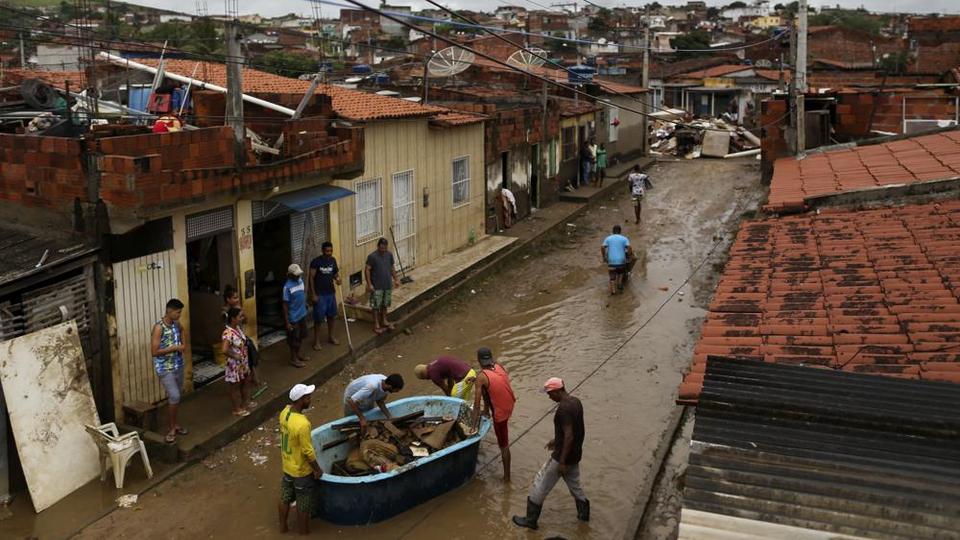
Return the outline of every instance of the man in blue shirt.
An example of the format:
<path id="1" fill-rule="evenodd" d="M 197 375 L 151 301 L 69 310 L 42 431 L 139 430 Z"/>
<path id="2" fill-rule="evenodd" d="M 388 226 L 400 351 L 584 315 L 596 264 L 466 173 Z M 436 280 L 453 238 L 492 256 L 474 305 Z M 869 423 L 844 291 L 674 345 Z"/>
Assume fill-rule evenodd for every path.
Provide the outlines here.
<path id="1" fill-rule="evenodd" d="M 300 355 L 301 344 L 307 333 L 307 325 L 306 288 L 302 279 L 303 271 L 298 264 L 292 264 L 288 266 L 287 279 L 283 287 L 282 299 L 287 341 L 291 352 L 290 363 L 294 366 L 300 368 L 305 366 L 304 362 L 306 358 Z"/>
<path id="2" fill-rule="evenodd" d="M 629 239 L 621 234 L 621 229 L 620 225 L 615 225 L 612 230 L 612 234 L 605 238 L 601 250 L 602 257 L 605 264 L 607 264 L 609 273 L 609 286 L 611 296 L 623 290 L 624 277 L 628 262 L 633 256 L 633 254 Z"/>

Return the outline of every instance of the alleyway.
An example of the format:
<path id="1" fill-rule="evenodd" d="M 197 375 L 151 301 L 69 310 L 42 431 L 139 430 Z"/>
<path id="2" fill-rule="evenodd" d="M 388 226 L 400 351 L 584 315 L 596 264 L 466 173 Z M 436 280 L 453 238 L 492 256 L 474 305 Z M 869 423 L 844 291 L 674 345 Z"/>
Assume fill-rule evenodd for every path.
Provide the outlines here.
<path id="1" fill-rule="evenodd" d="M 578 523 L 572 499 L 560 485 L 547 500 L 537 537 L 620 539 L 636 509 L 637 495 L 657 471 L 652 456 L 664 436 L 683 366 L 688 364 L 706 302 L 734 226 L 742 214 L 756 208 L 762 190 L 756 161 L 697 160 L 660 163 L 649 171 L 655 185 L 645 204 L 643 226 L 634 226 L 627 189 L 593 207 L 515 265 L 471 291 L 467 291 L 405 334 L 366 356 L 318 390 L 308 415 L 316 426 L 339 416 L 341 390 L 351 377 L 368 372 L 401 372 L 409 382 L 401 397 L 435 391 L 431 384 L 413 379 L 412 366 L 444 353 L 473 361 L 477 346 L 489 345 L 511 374 L 519 402 L 510 426 L 513 449 L 513 484 L 503 484 L 492 432 L 482 444 L 478 477 L 462 488 L 389 521 L 361 529 L 338 528 L 316 520 L 312 529 L 322 537 L 455 539 L 527 537 L 508 522 L 510 514 L 520 512 L 532 477 L 547 454 L 543 447 L 553 434 L 550 418 L 537 422 L 553 405 L 538 389 L 547 376 L 563 376 L 569 389 L 584 381 L 575 394 L 585 402 L 587 437 L 582 468 L 585 486 L 594 508 L 590 525 Z M 274 419 L 239 440 L 141 496 L 137 509 L 120 509 L 82 531 L 79 538 L 276 538 L 276 504 L 280 472 Z M 606 269 L 600 264 L 599 245 L 613 224 L 621 223 L 641 258 L 626 294 L 610 298 L 606 292 Z M 692 280 L 651 319 L 653 314 L 715 246 L 716 250 Z M 649 323 L 615 355 L 609 356 L 649 319 Z"/>

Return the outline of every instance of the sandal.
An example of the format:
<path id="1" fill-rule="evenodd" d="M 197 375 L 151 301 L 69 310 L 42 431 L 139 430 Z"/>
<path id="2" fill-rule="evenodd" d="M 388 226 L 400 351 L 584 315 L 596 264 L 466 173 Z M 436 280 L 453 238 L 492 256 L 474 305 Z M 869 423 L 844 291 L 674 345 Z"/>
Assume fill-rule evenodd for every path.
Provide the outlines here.
<path id="1" fill-rule="evenodd" d="M 173 444 L 175 443 L 177 438 L 176 436 L 176 432 L 175 431 L 167 434 L 164 439 L 167 444 Z"/>
<path id="2" fill-rule="evenodd" d="M 255 401 L 251 400 L 245 407 L 247 410 L 256 408 L 258 405 L 259 404 Z"/>
<path id="3" fill-rule="evenodd" d="M 307 365 L 302 362 L 298 361 L 291 361 L 290 364 L 291 365 L 296 368 L 303 368 Z"/>
<path id="4" fill-rule="evenodd" d="M 250 412 L 244 409 L 244 410 L 237 411 L 233 411 L 232 415 L 239 417 L 245 417 L 250 415 Z"/>
<path id="5" fill-rule="evenodd" d="M 181 426 L 177 426 L 176 429 L 176 434 L 181 435 L 186 435 L 190 432 L 185 428 Z"/>

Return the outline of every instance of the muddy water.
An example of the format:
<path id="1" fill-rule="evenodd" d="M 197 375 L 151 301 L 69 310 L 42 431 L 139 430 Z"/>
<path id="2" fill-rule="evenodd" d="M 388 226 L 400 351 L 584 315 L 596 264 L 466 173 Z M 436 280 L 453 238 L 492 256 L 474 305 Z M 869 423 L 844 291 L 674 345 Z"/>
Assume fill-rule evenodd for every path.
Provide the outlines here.
<path id="1" fill-rule="evenodd" d="M 661 164 L 651 173 L 656 185 L 645 206 L 643 226 L 634 226 L 627 190 L 595 207 L 529 252 L 527 257 L 462 295 L 403 335 L 366 356 L 320 389 L 308 414 L 315 425 L 339 416 L 341 391 L 350 378 L 366 372 L 401 372 L 410 381 L 401 396 L 436 392 L 430 383 L 413 379 L 412 366 L 444 353 L 472 360 L 477 346 L 490 346 L 511 375 L 519 401 L 510 425 L 513 448 L 513 483 L 503 483 L 493 433 L 482 442 L 478 476 L 466 486 L 388 521 L 365 528 L 345 528 L 314 521 L 314 532 L 324 537 L 457 539 L 527 537 L 510 523 L 510 514 L 521 512 L 531 480 L 548 454 L 543 447 L 552 436 L 551 401 L 538 390 L 546 377 L 561 376 L 585 405 L 587 438 L 581 468 L 584 487 L 593 505 L 590 525 L 577 522 L 574 503 L 561 482 L 546 501 L 538 537 L 619 539 L 635 511 L 640 486 L 657 471 L 651 456 L 663 436 L 681 373 L 690 356 L 715 262 L 720 261 L 723 245 L 688 284 L 683 282 L 734 222 L 757 198 L 756 170 L 752 164 L 702 161 Z M 142 497 L 139 511 L 118 511 L 85 530 L 80 537 L 275 537 L 275 509 L 279 467 L 275 422 L 270 422 Z M 599 245 L 612 225 L 621 223 L 642 259 L 624 295 L 610 297 L 606 292 L 606 271 L 600 262 Z"/>

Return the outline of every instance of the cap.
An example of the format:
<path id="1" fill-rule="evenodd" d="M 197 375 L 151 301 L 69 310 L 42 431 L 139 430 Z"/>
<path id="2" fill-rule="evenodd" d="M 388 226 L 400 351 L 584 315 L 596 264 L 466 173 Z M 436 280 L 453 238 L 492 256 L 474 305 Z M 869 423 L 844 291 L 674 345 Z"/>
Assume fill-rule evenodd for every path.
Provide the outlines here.
<path id="1" fill-rule="evenodd" d="M 429 377 L 428 368 L 427 364 L 419 364 L 414 367 L 414 372 L 417 378 L 422 379 L 426 379 Z"/>
<path id="2" fill-rule="evenodd" d="M 552 391 L 559 390 L 564 388 L 564 383 L 562 379 L 557 377 L 552 377 L 547 380 L 544 384 L 543 390 L 546 394 Z"/>
<path id="3" fill-rule="evenodd" d="M 302 275 L 303 271 L 298 264 L 294 263 L 294 264 L 289 265 L 287 270 L 288 274 L 298 277 Z"/>
<path id="4" fill-rule="evenodd" d="M 315 385 L 296 384 L 289 392 L 289 397 L 292 402 L 298 401 L 300 399 L 305 396 L 313 393 L 316 389 Z"/>
<path id="5" fill-rule="evenodd" d="M 487 347 L 482 347 L 477 350 L 477 357 L 479 362 L 481 366 L 487 367 L 491 366 L 495 363 L 491 349 Z"/>

